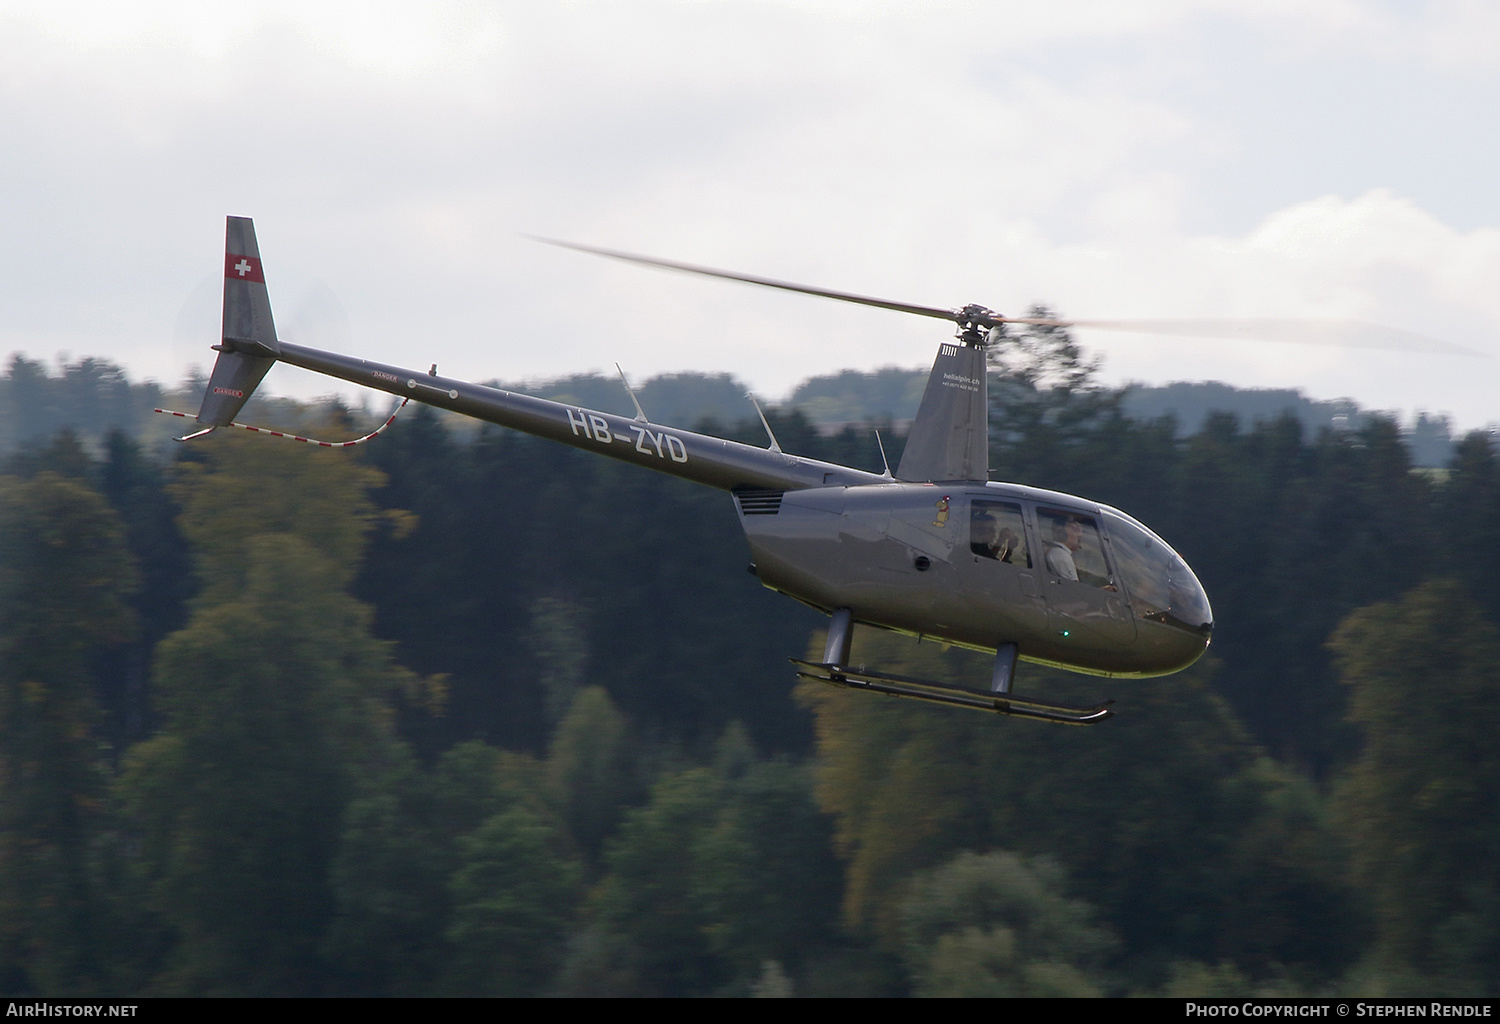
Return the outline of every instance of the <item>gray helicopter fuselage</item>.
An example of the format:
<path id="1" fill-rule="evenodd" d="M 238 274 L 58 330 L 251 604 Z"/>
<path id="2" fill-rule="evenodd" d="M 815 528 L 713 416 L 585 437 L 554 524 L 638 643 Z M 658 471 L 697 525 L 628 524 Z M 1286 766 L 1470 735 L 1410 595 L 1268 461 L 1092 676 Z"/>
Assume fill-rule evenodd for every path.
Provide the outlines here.
<path id="1" fill-rule="evenodd" d="M 1212 627 L 1207 600 L 1185 563 L 1150 531 L 1116 510 L 1064 494 L 999 482 L 886 483 L 735 496 L 758 577 L 767 586 L 826 611 L 848 606 L 856 621 L 985 651 L 1015 641 L 1022 659 L 1102 676 L 1145 677 L 1172 673 L 1192 664 L 1205 650 Z M 1081 581 L 1058 574 L 1045 537 L 1047 524 L 1064 516 L 1094 524 L 1090 544 L 1097 574 Z M 976 526 L 998 515 L 1005 516 L 1019 542 L 1003 561 L 976 539 Z"/>
<path id="2" fill-rule="evenodd" d="M 231 424 L 270 367 L 278 361 L 731 492 L 762 584 L 833 615 L 847 655 L 848 628 L 853 621 L 997 653 L 997 664 L 1015 657 L 1096 675 L 1142 677 L 1174 673 L 1195 661 L 1207 647 L 1213 623 L 1207 597 L 1186 563 L 1152 531 L 1115 509 L 1065 494 L 989 481 L 985 340 L 973 325 L 999 321 L 978 306 L 951 314 L 964 328 L 959 341 L 941 345 L 897 471 L 877 474 L 763 448 L 628 417 L 604 413 L 425 372 L 291 344 L 276 335 L 253 225 L 247 217 L 227 221 L 223 338 L 197 419 L 207 431 Z M 1081 715 L 1036 715 L 1081 723 L 1101 717 L 1091 710 Z"/>

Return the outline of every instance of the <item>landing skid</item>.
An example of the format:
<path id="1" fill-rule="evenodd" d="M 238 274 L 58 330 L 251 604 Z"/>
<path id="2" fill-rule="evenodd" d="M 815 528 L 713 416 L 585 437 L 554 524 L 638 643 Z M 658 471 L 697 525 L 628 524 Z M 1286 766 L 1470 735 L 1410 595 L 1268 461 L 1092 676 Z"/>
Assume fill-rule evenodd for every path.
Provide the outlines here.
<path id="1" fill-rule="evenodd" d="M 954 685 L 849 667 L 790 659 L 799 669 L 798 676 L 854 689 L 866 690 L 931 702 L 1067 724 L 1083 725 L 1096 723 L 1112 716 L 1109 706 L 1113 701 L 1107 700 L 1090 707 L 1080 707 L 1008 694 L 992 694 L 982 691 L 971 691 Z"/>
<path id="2" fill-rule="evenodd" d="M 997 650 L 990 686 L 984 690 L 943 682 L 919 679 L 848 666 L 854 622 L 851 609 L 841 607 L 832 614 L 823 662 L 813 662 L 790 659 L 799 669 L 798 676 L 840 686 L 1008 715 L 1076 725 L 1092 724 L 1111 717 L 1110 700 L 1084 707 L 1016 696 L 1011 689 L 1018 652 L 1016 643 L 1001 644 Z"/>

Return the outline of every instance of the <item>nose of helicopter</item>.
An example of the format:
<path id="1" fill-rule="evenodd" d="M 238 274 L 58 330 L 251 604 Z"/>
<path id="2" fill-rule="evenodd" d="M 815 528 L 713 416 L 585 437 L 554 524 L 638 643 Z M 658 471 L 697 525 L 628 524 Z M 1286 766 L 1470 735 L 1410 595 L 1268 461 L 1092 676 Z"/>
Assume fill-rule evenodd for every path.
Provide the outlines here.
<path id="1" fill-rule="evenodd" d="M 1202 637 L 1205 647 L 1213 631 L 1213 620 L 1211 608 L 1205 591 L 1193 572 L 1180 557 L 1174 558 L 1168 572 L 1169 605 L 1165 612 L 1174 624 Z"/>
<path id="2" fill-rule="evenodd" d="M 1183 589 L 1181 602 L 1174 600 L 1167 608 L 1156 608 L 1133 600 L 1138 626 L 1136 644 L 1140 657 L 1138 674 L 1149 677 L 1174 673 L 1191 666 L 1205 653 L 1211 641 L 1214 623 L 1208 611 L 1206 597 L 1199 587 L 1194 594 Z"/>
<path id="3" fill-rule="evenodd" d="M 1139 522 L 1116 510 L 1105 509 L 1118 570 L 1127 590 L 1132 610 L 1141 626 L 1154 671 L 1173 672 L 1190 665 L 1202 655 L 1210 642 L 1214 624 L 1211 607 L 1205 590 L 1187 563 L 1164 541 Z"/>
<path id="4" fill-rule="evenodd" d="M 1164 667 L 1171 671 L 1177 671 L 1190 665 L 1203 655 L 1210 643 L 1214 626 L 1211 608 L 1205 591 L 1185 561 L 1175 555 L 1170 561 L 1166 575 L 1167 600 L 1162 608 L 1139 608 L 1140 619 L 1161 624 L 1154 629 L 1157 650 L 1163 657 Z"/>

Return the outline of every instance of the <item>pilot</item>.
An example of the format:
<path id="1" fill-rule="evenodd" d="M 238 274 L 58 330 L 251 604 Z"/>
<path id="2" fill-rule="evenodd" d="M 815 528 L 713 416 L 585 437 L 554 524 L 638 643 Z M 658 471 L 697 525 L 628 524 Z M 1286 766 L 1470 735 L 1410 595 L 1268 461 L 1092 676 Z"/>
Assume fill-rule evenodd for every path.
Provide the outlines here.
<path id="1" fill-rule="evenodd" d="M 1062 579 L 1077 581 L 1112 592 L 1118 589 L 1108 577 L 1085 571 L 1080 573 L 1073 554 L 1082 548 L 1083 524 L 1077 519 L 1070 518 L 1065 520 L 1056 520 L 1053 524 L 1053 543 L 1048 546 L 1046 553 L 1046 562 L 1053 574 Z"/>

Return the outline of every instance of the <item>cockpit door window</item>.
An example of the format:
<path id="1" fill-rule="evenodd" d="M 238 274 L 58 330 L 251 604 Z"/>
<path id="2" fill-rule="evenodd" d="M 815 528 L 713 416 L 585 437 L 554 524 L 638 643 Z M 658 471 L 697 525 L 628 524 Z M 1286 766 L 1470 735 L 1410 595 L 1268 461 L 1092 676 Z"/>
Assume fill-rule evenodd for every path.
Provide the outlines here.
<path id="1" fill-rule="evenodd" d="M 977 557 L 1024 568 L 1032 568 L 1032 562 L 1021 507 L 1018 503 L 975 499 L 970 504 L 970 525 L 969 540 L 971 552 Z"/>
<path id="2" fill-rule="evenodd" d="M 1052 579 L 1075 581 L 1100 589 L 1116 589 L 1105 554 L 1096 520 L 1090 515 L 1063 509 L 1037 507 L 1037 516 L 1045 564 Z"/>

